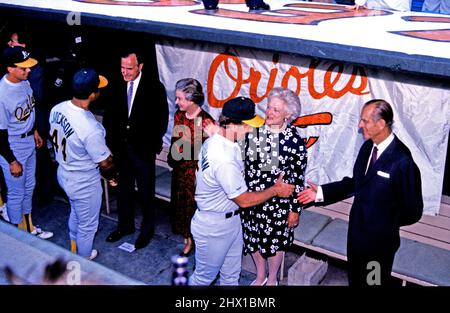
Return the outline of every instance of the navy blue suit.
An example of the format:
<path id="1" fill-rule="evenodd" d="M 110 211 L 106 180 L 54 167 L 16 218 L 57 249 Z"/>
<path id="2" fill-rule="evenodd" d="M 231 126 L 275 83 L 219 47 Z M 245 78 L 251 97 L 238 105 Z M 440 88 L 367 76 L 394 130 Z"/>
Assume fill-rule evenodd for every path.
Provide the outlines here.
<path id="1" fill-rule="evenodd" d="M 166 131 L 169 116 L 165 86 L 157 79 L 142 71 L 141 80 L 137 88 L 130 116 L 128 118 L 127 97 L 127 85 L 125 81 L 116 82 L 115 87 L 111 94 L 111 101 L 105 112 L 103 123 L 106 129 L 106 141 L 114 156 L 119 172 L 118 197 L 118 230 L 126 232 L 135 230 L 134 214 L 135 190 L 135 180 L 138 190 L 138 197 L 142 211 L 141 235 L 152 236 L 155 228 L 154 205 L 153 200 L 155 192 L 155 157 L 161 151 L 163 143 L 163 137 Z"/>
<path id="2" fill-rule="evenodd" d="M 322 185 L 325 203 L 331 203 L 336 202 L 354 195 L 354 201 L 350 212 L 347 248 L 347 254 L 349 265 L 349 279 L 350 285 L 367 285 L 366 278 L 370 270 L 366 269 L 367 263 L 371 261 L 378 261 L 381 266 L 381 285 L 388 284 L 392 281 L 390 275 L 395 254 L 400 245 L 399 227 L 417 222 L 422 217 L 423 204 L 420 172 L 411 155 L 410 150 L 396 136 L 373 166 L 365 173 L 373 144 L 372 140 L 367 140 L 362 146 L 354 165 L 353 178 L 345 177 L 341 181 Z"/>

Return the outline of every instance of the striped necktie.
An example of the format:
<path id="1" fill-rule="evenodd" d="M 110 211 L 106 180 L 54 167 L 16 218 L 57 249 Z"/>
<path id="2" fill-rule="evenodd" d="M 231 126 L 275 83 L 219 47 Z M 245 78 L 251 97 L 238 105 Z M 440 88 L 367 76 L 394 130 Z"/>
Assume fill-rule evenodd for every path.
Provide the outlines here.
<path id="1" fill-rule="evenodd" d="M 129 114 L 130 114 L 132 101 L 133 89 L 133 83 L 135 82 L 131 81 L 130 82 L 127 94 L 128 113 Z"/>

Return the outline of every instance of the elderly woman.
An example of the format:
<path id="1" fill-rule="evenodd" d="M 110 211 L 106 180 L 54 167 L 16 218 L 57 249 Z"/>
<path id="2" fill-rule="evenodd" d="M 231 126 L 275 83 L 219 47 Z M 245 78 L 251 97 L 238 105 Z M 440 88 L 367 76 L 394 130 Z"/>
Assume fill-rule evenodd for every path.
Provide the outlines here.
<path id="1" fill-rule="evenodd" d="M 307 155 L 305 143 L 298 133 L 295 126 L 289 124 L 300 115 L 301 105 L 298 97 L 292 90 L 281 88 L 275 88 L 269 93 L 265 125 L 256 133 L 249 134 L 246 141 L 245 174 L 246 181 L 249 191 L 259 191 L 272 186 L 280 173 L 284 173 L 284 180 L 295 185 L 296 192 L 304 189 L 304 173 L 307 162 Z M 278 285 L 277 277 L 284 253 L 293 242 L 293 228 L 298 225 L 302 205 L 292 196 L 288 198 L 281 198 L 275 197 L 263 204 L 241 211 L 244 239 L 244 252 L 251 254 L 257 268 L 257 276 L 251 285 Z M 266 261 L 268 265 L 268 277 L 266 273 Z"/>
<path id="2" fill-rule="evenodd" d="M 190 229 L 191 220 L 196 210 L 196 205 L 194 197 L 195 189 L 195 173 L 197 165 L 199 149 L 207 136 L 203 137 L 202 125 L 205 120 L 215 121 L 206 111 L 202 110 L 201 106 L 204 100 L 204 94 L 201 84 L 196 80 L 192 78 L 185 78 L 178 81 L 175 87 L 176 102 L 178 109 L 174 115 L 174 125 L 172 133 L 170 152 L 168 156 L 168 163 L 173 169 L 172 175 L 171 198 L 171 205 L 174 213 L 173 224 L 173 231 L 184 236 L 184 241 L 185 245 L 180 255 L 186 256 L 190 254 L 194 245 Z"/>

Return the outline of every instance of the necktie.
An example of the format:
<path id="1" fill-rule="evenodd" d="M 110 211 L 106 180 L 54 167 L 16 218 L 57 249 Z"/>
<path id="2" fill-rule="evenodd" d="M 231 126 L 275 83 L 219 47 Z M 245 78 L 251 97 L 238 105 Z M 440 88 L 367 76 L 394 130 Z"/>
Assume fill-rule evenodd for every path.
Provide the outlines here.
<path id="1" fill-rule="evenodd" d="M 133 81 L 130 81 L 130 82 L 127 94 L 128 113 L 129 115 L 130 113 L 132 101 L 133 89 Z"/>
<path id="2" fill-rule="evenodd" d="M 377 159 L 377 154 L 378 148 L 375 146 L 374 145 L 371 158 L 369 166 L 367 172 L 369 172 L 369 171 L 374 165 Z"/>

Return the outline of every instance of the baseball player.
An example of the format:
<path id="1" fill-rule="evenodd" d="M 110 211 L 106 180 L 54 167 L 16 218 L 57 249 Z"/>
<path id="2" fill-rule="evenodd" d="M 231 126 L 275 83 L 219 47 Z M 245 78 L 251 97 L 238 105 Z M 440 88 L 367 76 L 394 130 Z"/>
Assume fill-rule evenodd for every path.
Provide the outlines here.
<path id="1" fill-rule="evenodd" d="M 43 231 L 33 225 L 31 216 L 33 191 L 35 186 L 36 148 L 40 148 L 44 142 L 35 128 L 35 103 L 32 90 L 27 79 L 32 67 L 38 63 L 23 47 L 17 46 L 6 48 L 3 53 L 3 61 L 7 72 L 0 82 L 0 165 L 3 171 L 7 188 L 7 212 L 10 222 L 18 227 L 44 239 L 51 238 L 54 233 Z"/>
<path id="2" fill-rule="evenodd" d="M 250 98 L 239 97 L 228 100 L 224 105 L 219 119 L 220 127 L 219 131 L 204 142 L 201 149 L 196 177 L 195 199 L 197 203 L 197 209 L 191 222 L 191 229 L 196 246 L 195 257 L 196 266 L 194 272 L 189 279 L 189 285 L 209 285 L 215 280 L 218 273 L 220 273 L 220 285 L 238 285 L 241 267 L 243 244 L 241 220 L 239 212 L 241 208 L 247 208 L 264 202 L 273 197 L 289 197 L 294 190 L 294 186 L 283 182 L 281 174 L 273 186 L 262 191 L 249 192 L 243 175 L 244 165 L 242 161 L 242 154 L 237 141 L 244 139 L 246 134 L 252 131 L 252 127 L 256 128 L 263 125 L 264 119 L 255 114 L 255 104 Z"/>
<path id="3" fill-rule="evenodd" d="M 101 174 L 114 185 L 117 173 L 113 164 L 111 153 L 105 142 L 105 131 L 103 127 L 89 110 L 89 105 L 99 97 L 99 88 L 105 87 L 108 83 L 106 78 L 98 75 L 95 70 L 87 68 L 80 70 L 74 74 L 72 85 L 73 96 L 72 100 L 61 102 L 51 110 L 49 119 L 50 125 L 50 136 L 54 147 L 56 159 L 58 163 L 57 177 L 60 185 L 65 191 L 70 200 L 71 210 L 68 226 L 71 243 L 71 251 L 91 260 L 97 256 L 98 251 L 93 249 L 93 240 L 98 227 L 99 216 L 102 199 Z"/>

